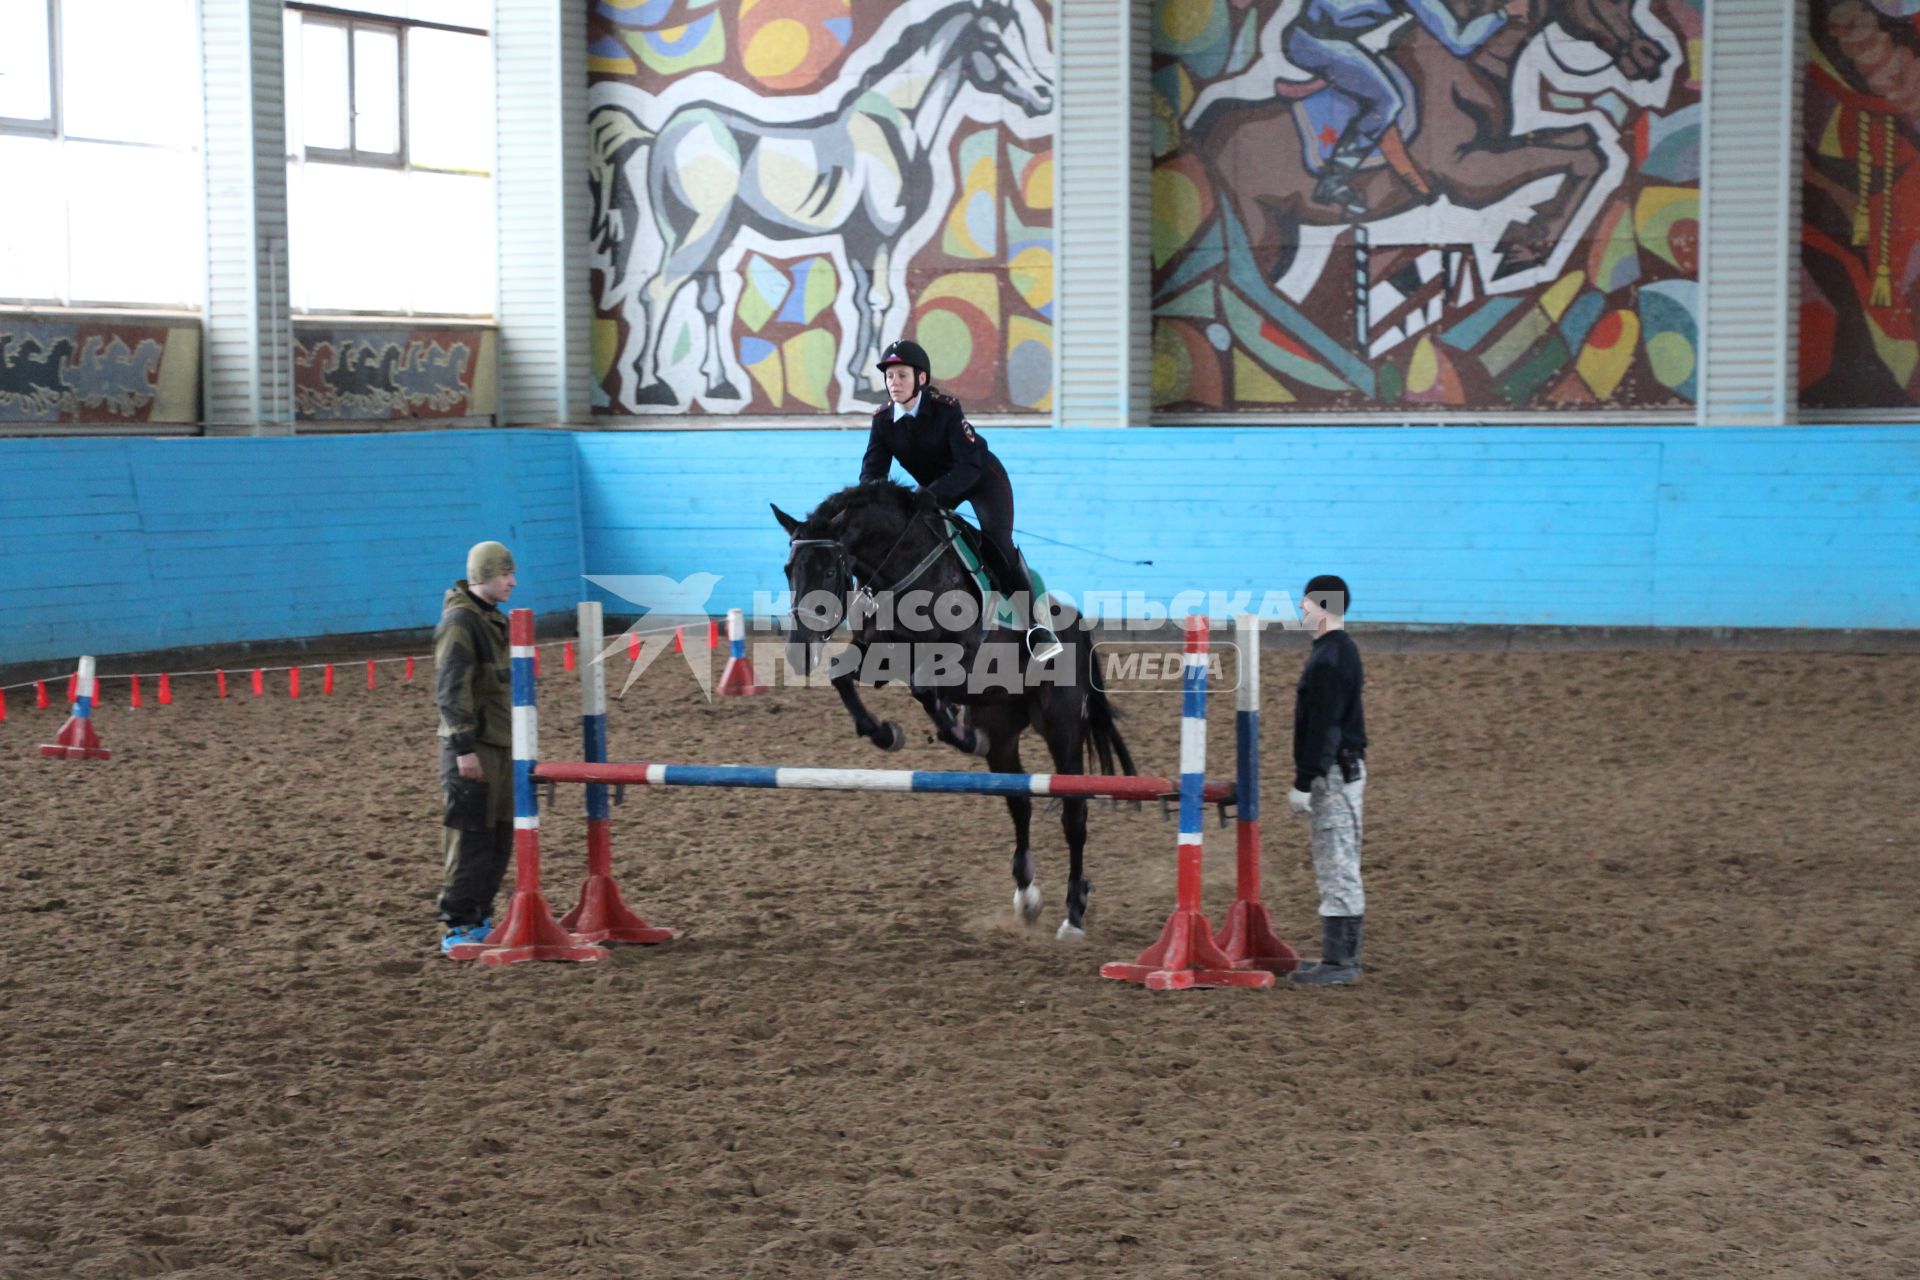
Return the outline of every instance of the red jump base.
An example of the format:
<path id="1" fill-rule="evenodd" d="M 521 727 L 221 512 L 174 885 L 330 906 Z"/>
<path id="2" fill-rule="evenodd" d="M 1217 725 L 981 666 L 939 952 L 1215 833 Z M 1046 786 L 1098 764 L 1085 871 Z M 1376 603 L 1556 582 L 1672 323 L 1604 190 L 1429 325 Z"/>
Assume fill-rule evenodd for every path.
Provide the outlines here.
<path id="1" fill-rule="evenodd" d="M 716 689 L 716 694 L 723 696 L 744 696 L 765 693 L 768 687 L 754 684 L 754 673 L 750 660 L 742 658 L 729 658 Z"/>
<path id="2" fill-rule="evenodd" d="M 1233 963 L 1236 968 L 1265 970 L 1275 974 L 1291 973 L 1299 964 L 1298 953 L 1277 937 L 1272 928 L 1269 913 L 1263 903 L 1242 898 L 1232 903 L 1214 940 L 1216 945 Z"/>
<path id="3" fill-rule="evenodd" d="M 651 926 L 624 903 L 617 884 L 611 875 L 588 875 L 583 882 L 577 903 L 559 922 L 559 926 L 582 943 L 617 943 L 654 945 L 670 941 L 678 936 L 677 930 Z"/>
<path id="4" fill-rule="evenodd" d="M 1232 959 L 1214 943 L 1212 930 L 1204 914 L 1195 909 L 1177 908 L 1169 918 L 1158 941 L 1132 962 L 1111 962 L 1102 966 L 1101 977 L 1144 984 L 1150 990 L 1177 990 L 1207 987 L 1267 988 L 1275 985 L 1274 973 L 1260 968 L 1236 968 Z"/>
<path id="5" fill-rule="evenodd" d="M 42 757 L 84 760 L 91 759 L 107 760 L 111 758 L 111 752 L 101 745 L 91 719 L 71 715 L 57 735 L 54 743 L 42 744 L 39 749 Z"/>
<path id="6" fill-rule="evenodd" d="M 482 964 L 505 965 L 529 961 L 594 962 L 607 958 L 605 948 L 578 940 L 556 923 L 543 896 L 536 891 L 515 892 L 505 921 L 490 934 L 478 957 Z"/>

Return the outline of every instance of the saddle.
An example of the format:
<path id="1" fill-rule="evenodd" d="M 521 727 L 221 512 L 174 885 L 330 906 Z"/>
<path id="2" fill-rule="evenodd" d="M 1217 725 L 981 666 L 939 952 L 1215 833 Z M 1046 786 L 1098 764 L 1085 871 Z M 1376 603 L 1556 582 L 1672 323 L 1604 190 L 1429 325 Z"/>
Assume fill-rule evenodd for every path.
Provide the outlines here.
<path id="1" fill-rule="evenodd" d="M 997 555 L 978 528 L 951 510 L 940 513 L 945 522 L 947 537 L 957 556 L 976 584 L 981 600 L 991 602 L 991 608 L 983 609 L 982 630 L 1005 629 L 1026 632 L 1030 620 L 1016 613 L 994 579 L 994 575 L 987 567 L 988 558 Z M 1027 570 L 1029 591 L 1034 602 L 1041 600 L 1046 590 L 1040 575 L 1028 565 Z"/>

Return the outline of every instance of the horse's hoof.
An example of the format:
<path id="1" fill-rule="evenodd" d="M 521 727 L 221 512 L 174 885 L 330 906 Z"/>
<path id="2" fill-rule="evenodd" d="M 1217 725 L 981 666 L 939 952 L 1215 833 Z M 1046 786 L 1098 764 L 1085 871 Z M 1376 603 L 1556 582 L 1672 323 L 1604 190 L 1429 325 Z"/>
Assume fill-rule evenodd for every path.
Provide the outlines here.
<path id="1" fill-rule="evenodd" d="M 982 758 L 988 757 L 992 748 L 991 736 L 978 728 L 971 730 L 971 739 L 969 749 L 970 754 Z"/>
<path id="2" fill-rule="evenodd" d="M 874 739 L 876 746 L 886 752 L 897 752 L 904 747 L 906 736 L 903 728 L 896 722 L 886 721 L 881 723 Z"/>
<path id="3" fill-rule="evenodd" d="M 1042 896 L 1037 882 L 1031 882 L 1024 888 L 1016 888 L 1013 895 L 1013 903 L 1015 911 L 1029 926 L 1037 921 L 1042 905 Z"/>
<path id="4" fill-rule="evenodd" d="M 1056 939 L 1066 941 L 1084 941 L 1086 936 L 1085 930 L 1073 924 L 1071 920 L 1064 920 L 1056 931 Z"/>

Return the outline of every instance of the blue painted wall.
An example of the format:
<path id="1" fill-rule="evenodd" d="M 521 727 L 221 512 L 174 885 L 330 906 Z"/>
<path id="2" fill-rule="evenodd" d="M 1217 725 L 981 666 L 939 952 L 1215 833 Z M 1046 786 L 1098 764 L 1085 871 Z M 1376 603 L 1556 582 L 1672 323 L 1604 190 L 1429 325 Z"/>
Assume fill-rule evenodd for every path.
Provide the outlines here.
<path id="1" fill-rule="evenodd" d="M 1398 622 L 1664 626 L 1920 627 L 1920 428 L 1822 426 L 1802 428 L 1408 428 L 1072 430 L 1001 429 L 988 434 L 1015 479 L 1020 539 L 1051 585 L 1073 594 L 1137 590 L 1164 605 L 1182 590 L 1296 590 L 1312 572 L 1341 572 L 1354 588 L 1356 619 Z M 798 515 L 857 474 L 864 430 L 597 434 L 580 437 L 583 540 L 588 573 L 722 574 L 714 606 L 749 606 L 754 592 L 783 589 L 784 538 L 765 508 L 769 500 Z"/>
<path id="2" fill-rule="evenodd" d="M 1920 428 L 1677 428 L 1473 428 L 997 430 L 988 433 L 1016 479 L 1022 541 L 1052 584 L 1071 593 L 1139 591 L 1163 606 L 1182 590 L 1293 591 L 1313 571 L 1341 571 L 1355 587 L 1356 617 L 1372 621 L 1589 625 L 1920 627 Z M 581 596 L 580 574 L 721 575 L 711 607 L 751 606 L 755 591 L 779 592 L 786 542 L 766 503 L 800 514 L 857 473 L 863 430 L 586 433 L 492 431 L 261 440 L 0 440 L 0 662 L 430 625 L 470 542 L 502 536 L 522 559 L 521 605 L 565 611 Z"/>
<path id="3" fill-rule="evenodd" d="M 494 536 L 514 547 L 523 583 L 514 600 L 544 610 L 570 608 L 578 596 L 581 551 L 574 443 L 565 433 L 490 431 L 324 438 L 19 440 L 0 442 L 0 663 L 171 647 L 432 626 L 445 588 L 464 574 L 464 555 L 471 543 Z"/>

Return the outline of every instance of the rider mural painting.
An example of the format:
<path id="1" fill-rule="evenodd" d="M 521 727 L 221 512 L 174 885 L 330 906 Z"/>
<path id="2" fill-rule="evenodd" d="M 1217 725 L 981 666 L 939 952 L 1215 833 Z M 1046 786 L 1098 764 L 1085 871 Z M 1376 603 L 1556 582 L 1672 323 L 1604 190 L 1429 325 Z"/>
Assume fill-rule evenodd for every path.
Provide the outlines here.
<path id="1" fill-rule="evenodd" d="M 1506 24 L 1510 16 L 1525 17 L 1526 0 L 1512 0 L 1504 9 L 1484 13 L 1462 24 L 1441 0 L 1307 0 L 1284 34 L 1283 52 L 1296 66 L 1326 80 L 1353 100 L 1358 110 L 1331 150 L 1313 194 L 1316 202 L 1338 206 L 1357 217 L 1367 213 L 1365 205 L 1353 188 L 1353 177 L 1377 149 L 1401 180 L 1422 196 L 1430 194 L 1429 185 L 1409 157 L 1398 121 L 1405 104 L 1400 88 L 1378 55 L 1362 44 L 1361 38 L 1408 13 L 1455 57 L 1468 57 Z"/>
<path id="2" fill-rule="evenodd" d="M 886 347 L 877 365 L 886 380 L 889 401 L 875 411 L 860 474 L 861 484 L 884 479 L 896 460 L 916 481 L 922 494 L 945 509 L 971 502 L 983 538 L 986 566 L 997 591 L 1012 601 L 1029 595 L 1031 578 L 1023 557 L 1012 540 L 1014 505 L 1012 486 L 1006 470 L 966 418 L 960 402 L 931 385 L 931 362 L 926 351 L 912 340 L 899 340 Z M 1039 601 L 1033 600 L 1027 643 L 1034 660 L 1046 661 L 1061 652 L 1060 641 L 1048 625 Z"/>

